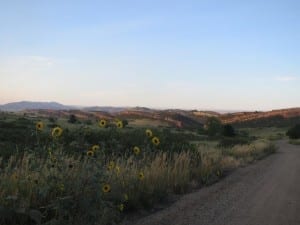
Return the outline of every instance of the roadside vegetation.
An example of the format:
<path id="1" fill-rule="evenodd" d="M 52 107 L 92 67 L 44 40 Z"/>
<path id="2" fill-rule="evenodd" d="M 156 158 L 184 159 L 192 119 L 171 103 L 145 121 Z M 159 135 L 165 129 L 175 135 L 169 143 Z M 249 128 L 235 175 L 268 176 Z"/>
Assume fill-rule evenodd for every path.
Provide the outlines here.
<path id="1" fill-rule="evenodd" d="M 300 145 L 300 124 L 296 124 L 287 131 L 286 134 L 289 138 L 290 139 L 289 142 L 290 144 L 299 145 Z"/>
<path id="2" fill-rule="evenodd" d="M 246 132 L 237 131 L 230 125 L 223 126 L 216 118 L 208 120 L 206 126 L 196 131 L 181 130 L 170 128 L 158 128 L 140 127 L 132 128 L 122 120 L 116 118 L 112 120 L 103 119 L 82 123 L 75 117 L 68 118 L 69 127 L 55 118 L 27 118 L 20 116 L 2 114 L 0 121 L 0 224 L 101 224 L 105 225 L 118 223 L 129 212 L 152 208 L 158 202 L 167 201 L 170 195 L 185 193 L 195 188 L 215 182 L 237 167 L 259 159 L 275 151 L 275 147 L 270 140 L 253 137 Z"/>

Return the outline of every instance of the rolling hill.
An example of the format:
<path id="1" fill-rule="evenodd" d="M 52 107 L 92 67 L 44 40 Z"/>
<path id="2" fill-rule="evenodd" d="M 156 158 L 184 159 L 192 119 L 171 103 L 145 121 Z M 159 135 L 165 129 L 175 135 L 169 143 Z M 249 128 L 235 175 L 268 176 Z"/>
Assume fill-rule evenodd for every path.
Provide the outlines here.
<path id="1" fill-rule="evenodd" d="M 253 111 L 255 112 L 239 112 L 220 114 L 222 113 L 211 111 L 185 110 L 176 109 L 162 110 L 153 109 L 142 107 L 98 107 L 100 106 L 86 107 L 67 106 L 56 102 L 35 102 L 24 101 L 20 102 L 10 103 L 4 105 L 0 105 L 0 111 L 22 111 L 28 115 L 36 115 L 47 117 L 68 117 L 72 114 L 83 120 L 97 120 L 102 118 L 111 119 L 117 117 L 121 119 L 133 120 L 142 119 L 146 119 L 150 121 L 160 121 L 174 127 L 197 128 L 201 127 L 204 125 L 208 117 L 216 117 L 220 119 L 223 124 L 232 124 L 239 127 L 248 126 L 289 126 L 296 123 L 300 123 L 300 108 L 281 109 L 263 112 Z"/>

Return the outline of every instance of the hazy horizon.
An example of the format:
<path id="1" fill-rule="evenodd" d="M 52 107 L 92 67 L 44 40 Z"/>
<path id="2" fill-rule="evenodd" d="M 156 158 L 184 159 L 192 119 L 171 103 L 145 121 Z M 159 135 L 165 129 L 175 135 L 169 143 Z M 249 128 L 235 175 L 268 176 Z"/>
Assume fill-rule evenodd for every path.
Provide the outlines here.
<path id="1" fill-rule="evenodd" d="M 114 1 L 60 1 L 56 0 L 44 2 L 31 0 L 27 1 L 0 1 L 0 104 L 25 100 L 34 101 L 54 101 L 67 105 L 96 106 L 124 106 L 135 107 L 219 110 L 246 111 L 263 111 L 267 110 L 300 107 L 300 2 L 295 0 L 255 1 L 167 1 L 141 1 L 127 0 L 118 2 Z"/>

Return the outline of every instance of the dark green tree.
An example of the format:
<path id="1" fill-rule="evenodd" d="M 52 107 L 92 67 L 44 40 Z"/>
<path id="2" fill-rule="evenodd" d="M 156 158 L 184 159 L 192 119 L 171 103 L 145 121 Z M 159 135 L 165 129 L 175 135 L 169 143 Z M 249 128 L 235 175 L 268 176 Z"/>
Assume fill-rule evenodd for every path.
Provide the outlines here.
<path id="1" fill-rule="evenodd" d="M 234 129 L 232 125 L 228 124 L 227 124 L 223 126 L 223 130 L 222 132 L 223 136 L 228 137 L 232 137 L 236 136 L 235 130 Z"/>
<path id="2" fill-rule="evenodd" d="M 57 121 L 57 118 L 53 117 L 50 117 L 48 118 L 49 122 L 54 123 Z"/>
<path id="3" fill-rule="evenodd" d="M 207 120 L 205 127 L 206 129 L 207 134 L 211 137 L 215 136 L 221 133 L 222 131 L 222 125 L 220 120 L 216 117 L 209 117 Z"/>
<path id="4" fill-rule="evenodd" d="M 291 139 L 299 139 L 300 137 L 300 124 L 298 124 L 294 126 L 287 131 L 286 135 Z"/>
<path id="5" fill-rule="evenodd" d="M 123 121 L 122 119 L 123 127 L 126 127 L 128 124 L 128 122 L 125 118 Z"/>
<path id="6" fill-rule="evenodd" d="M 68 121 L 69 123 L 73 123 L 73 124 L 77 122 L 77 117 L 73 114 L 71 114 Z"/>

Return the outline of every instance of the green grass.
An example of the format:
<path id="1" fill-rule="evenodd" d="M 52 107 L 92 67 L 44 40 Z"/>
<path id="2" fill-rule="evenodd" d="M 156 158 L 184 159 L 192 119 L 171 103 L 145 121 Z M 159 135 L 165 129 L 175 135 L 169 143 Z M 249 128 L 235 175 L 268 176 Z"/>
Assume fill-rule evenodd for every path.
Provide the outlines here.
<path id="1" fill-rule="evenodd" d="M 241 128 L 240 131 L 243 131 L 249 134 L 249 136 L 252 136 L 263 139 L 275 140 L 279 140 L 284 138 L 287 136 L 285 135 L 288 128 L 267 127 L 262 127 L 260 128 Z"/>

